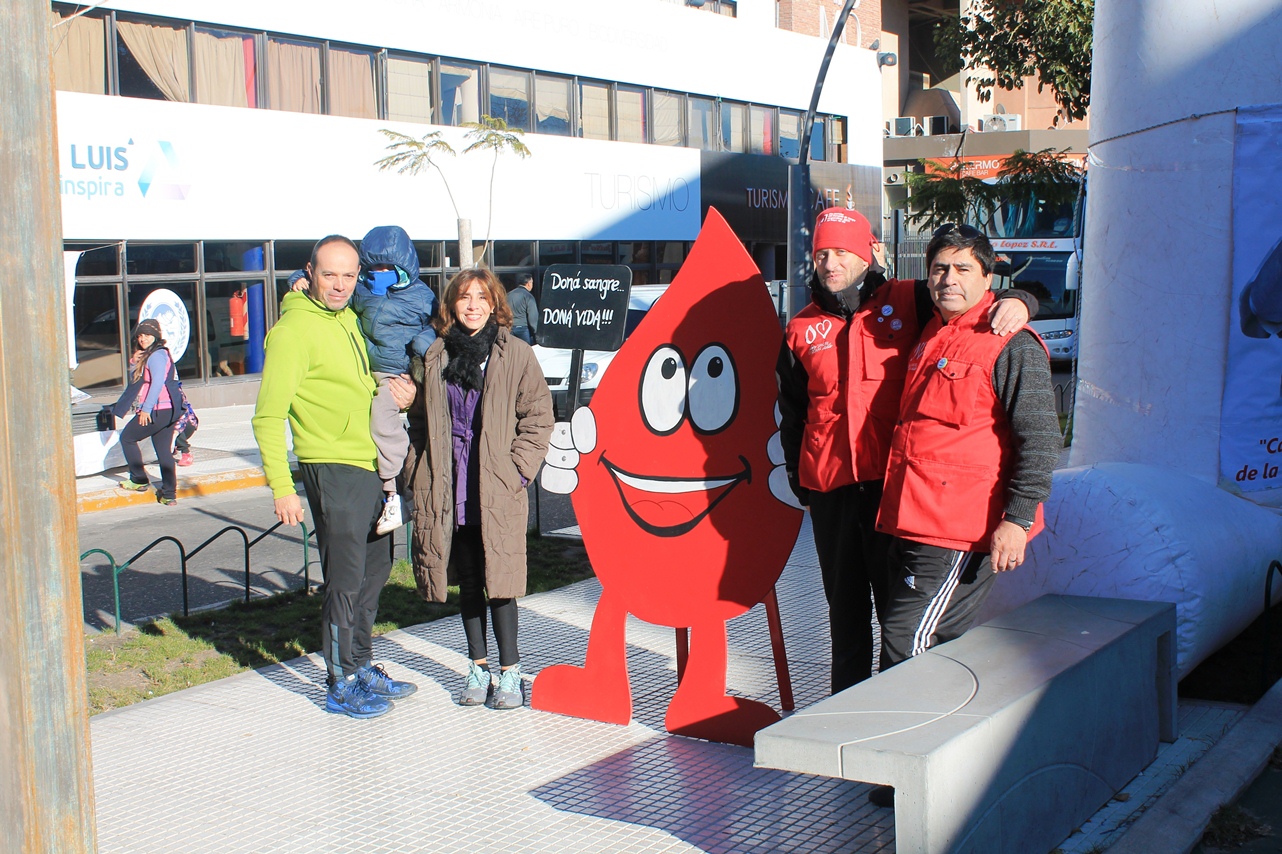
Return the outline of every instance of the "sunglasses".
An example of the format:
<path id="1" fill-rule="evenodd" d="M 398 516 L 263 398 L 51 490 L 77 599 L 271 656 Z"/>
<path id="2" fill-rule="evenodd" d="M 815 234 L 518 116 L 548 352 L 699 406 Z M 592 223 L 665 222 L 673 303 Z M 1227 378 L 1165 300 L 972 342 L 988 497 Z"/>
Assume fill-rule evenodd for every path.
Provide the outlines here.
<path id="1" fill-rule="evenodd" d="M 956 230 L 960 236 L 966 239 L 973 239 L 984 236 L 981 231 L 969 225 L 952 223 L 946 223 L 932 233 L 932 239 L 938 238 L 946 235 Z"/>

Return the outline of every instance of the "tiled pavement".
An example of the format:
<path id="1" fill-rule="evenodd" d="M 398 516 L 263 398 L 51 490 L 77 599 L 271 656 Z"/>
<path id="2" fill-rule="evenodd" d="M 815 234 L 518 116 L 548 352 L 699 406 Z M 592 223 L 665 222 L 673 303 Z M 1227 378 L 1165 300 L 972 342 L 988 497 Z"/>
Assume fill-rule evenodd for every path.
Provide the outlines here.
<path id="1" fill-rule="evenodd" d="M 635 708 L 633 724 L 621 727 L 523 709 L 504 713 L 453 704 L 467 661 L 461 621 L 456 617 L 395 632 L 376 640 L 375 653 L 395 677 L 416 680 L 420 691 L 382 719 L 358 721 L 323 712 L 323 670 L 315 655 L 95 716 L 91 722 L 99 852 L 112 852 L 893 852 L 893 816 L 866 803 L 866 785 L 753 768 L 751 750 L 670 736 L 661 727 L 675 683 L 674 632 L 637 621 L 628 622 L 629 659 Z M 1164 746 L 1156 762 L 1061 847 L 1066 854 L 1103 850 L 1128 823 L 1238 718 L 1241 708 L 1181 703 L 1179 742 Z M 826 620 L 808 525 L 777 588 L 798 708 L 822 699 L 827 681 Z M 581 663 L 599 585 L 589 581 L 522 600 L 523 667 L 532 673 L 555 662 Z M 731 691 L 779 705 L 764 614 L 760 607 L 730 623 Z"/>

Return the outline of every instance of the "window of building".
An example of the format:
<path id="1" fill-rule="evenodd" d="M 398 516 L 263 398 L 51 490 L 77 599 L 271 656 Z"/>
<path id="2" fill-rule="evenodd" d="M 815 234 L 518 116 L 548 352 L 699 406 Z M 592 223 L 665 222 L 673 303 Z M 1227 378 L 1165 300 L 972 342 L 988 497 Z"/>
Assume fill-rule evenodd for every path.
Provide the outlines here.
<path id="1" fill-rule="evenodd" d="M 204 286 L 205 291 L 207 348 L 209 356 L 209 377 L 234 376 L 262 372 L 262 343 L 265 326 L 263 294 L 266 283 L 260 278 L 234 281 L 205 281 Z M 251 332 L 257 341 L 251 340 Z"/>
<path id="2" fill-rule="evenodd" d="M 653 121 L 653 143 L 663 145 L 676 146 L 684 144 L 684 135 L 682 131 L 682 96 L 675 93 L 655 91 L 652 99 Z"/>
<path id="3" fill-rule="evenodd" d="M 77 366 L 71 373 L 71 383 L 78 388 L 87 389 L 124 385 L 125 358 L 122 354 L 121 344 L 131 330 L 122 329 L 119 312 L 119 284 L 87 285 L 77 284 L 72 312 Z"/>
<path id="4" fill-rule="evenodd" d="M 196 245 L 191 243 L 167 244 L 145 244 L 132 242 L 127 244 L 125 253 L 127 274 L 132 276 L 166 274 L 193 274 L 197 272 L 196 253 Z"/>
<path id="5" fill-rule="evenodd" d="M 439 64 L 441 124 L 459 126 L 466 122 L 478 122 L 480 115 L 480 66 L 452 61 L 443 61 Z"/>
<path id="6" fill-rule="evenodd" d="M 577 262 L 576 243 L 567 241 L 541 241 L 538 245 L 540 265 L 545 266 L 555 264 L 570 264 Z"/>
<path id="7" fill-rule="evenodd" d="M 509 69 L 491 68 L 489 74 L 489 107 L 488 114 L 493 117 L 503 119 L 509 127 L 528 131 L 530 127 L 530 109 L 531 77 L 529 73 Z"/>
<path id="8" fill-rule="evenodd" d="M 583 138 L 610 140 L 610 93 L 608 84 L 589 81 L 579 81 L 579 110 L 580 134 Z"/>
<path id="9" fill-rule="evenodd" d="M 315 241 L 275 241 L 273 245 L 274 257 L 273 267 L 276 272 L 288 274 L 299 269 L 303 269 L 310 260 L 310 257 Z"/>
<path id="10" fill-rule="evenodd" d="M 572 83 L 570 79 L 539 74 L 535 76 L 535 132 L 567 136 L 571 135 L 572 129 L 571 121 Z"/>
<path id="11" fill-rule="evenodd" d="M 375 57 L 372 51 L 330 45 L 327 54 L 326 88 L 328 96 L 328 114 L 357 118 L 378 119 L 375 85 Z"/>
<path id="12" fill-rule="evenodd" d="M 777 130 L 777 111 L 773 108 L 758 106 L 749 106 L 749 153 L 771 155 L 776 153 L 778 149 Z"/>
<path id="13" fill-rule="evenodd" d="M 64 245 L 65 251 L 78 251 L 82 253 L 78 261 L 75 273 L 77 278 L 103 276 L 119 276 L 119 244 L 115 243 L 106 245 L 96 244 L 81 245 L 68 243 Z"/>
<path id="14" fill-rule="evenodd" d="M 827 138 L 828 159 L 837 162 L 845 161 L 844 149 L 846 138 L 846 119 L 834 116 L 829 118 Z"/>
<path id="15" fill-rule="evenodd" d="M 413 241 L 418 257 L 421 270 L 441 267 L 441 243 L 437 241 Z"/>
<path id="16" fill-rule="evenodd" d="M 493 260 L 492 267 L 532 267 L 534 263 L 533 246 L 529 241 L 497 241 L 492 244 L 491 252 Z"/>
<path id="17" fill-rule="evenodd" d="M 721 150 L 741 153 L 747 151 L 747 138 L 746 127 L 747 105 L 728 101 L 720 103 L 721 131 Z"/>
<path id="18" fill-rule="evenodd" d="M 266 41 L 267 107 L 272 109 L 317 114 L 322 113 L 321 82 L 321 44 L 272 36 Z"/>
<path id="19" fill-rule="evenodd" d="M 190 101 L 190 71 L 187 28 L 158 22 L 138 22 L 118 19 L 116 23 L 119 95 L 130 97 L 185 102 Z"/>
<path id="20" fill-rule="evenodd" d="M 98 94 L 108 94 L 107 52 L 106 47 L 106 20 L 98 15 L 83 15 L 73 18 L 50 10 L 51 40 L 56 88 L 60 90 Z"/>
<path id="21" fill-rule="evenodd" d="M 627 142 L 644 143 L 648 141 L 647 124 L 646 90 L 635 87 L 617 86 L 615 92 L 617 140 Z"/>
<path id="22" fill-rule="evenodd" d="M 387 59 L 387 116 L 388 120 L 427 123 L 432 122 L 431 77 L 431 60 L 425 57 L 389 55 Z"/>
<path id="23" fill-rule="evenodd" d="M 217 343 L 210 337 L 212 333 L 208 318 L 199 317 L 195 306 L 196 283 L 192 281 L 148 281 L 144 283 L 130 283 L 127 287 L 130 332 L 136 326 L 140 308 L 149 294 L 160 289 L 166 289 L 176 294 L 185 306 L 189 324 L 189 334 L 187 347 L 176 362 L 180 379 L 193 379 L 201 377 L 203 361 L 206 365 Z M 166 326 L 165 317 L 159 317 L 162 329 Z"/>
<path id="24" fill-rule="evenodd" d="M 691 96 L 687 99 L 688 105 L 688 117 L 687 126 L 688 138 L 687 145 L 691 147 L 706 150 L 717 150 L 719 133 L 715 123 L 715 103 L 710 99 Z"/>
<path id="25" fill-rule="evenodd" d="M 256 40 L 253 34 L 196 26 L 193 37 L 193 58 L 194 100 L 198 103 L 238 107 L 257 107 L 257 75 Z"/>
<path id="26" fill-rule="evenodd" d="M 801 122 L 801 114 L 794 111 L 780 109 L 779 114 L 779 138 L 778 153 L 784 157 L 796 159 L 800 156 Z"/>
<path id="27" fill-rule="evenodd" d="M 815 116 L 810 142 L 810 161 L 822 161 L 827 160 L 827 148 L 826 141 L 827 119 L 822 116 Z"/>
<path id="28" fill-rule="evenodd" d="M 606 241 L 594 241 L 581 243 L 581 263 L 586 264 L 615 264 L 615 259 L 613 243 Z"/>
<path id="29" fill-rule="evenodd" d="M 203 243 L 204 261 L 204 270 L 206 274 L 249 271 L 258 271 L 264 269 L 264 258 L 262 243 L 207 241 Z"/>

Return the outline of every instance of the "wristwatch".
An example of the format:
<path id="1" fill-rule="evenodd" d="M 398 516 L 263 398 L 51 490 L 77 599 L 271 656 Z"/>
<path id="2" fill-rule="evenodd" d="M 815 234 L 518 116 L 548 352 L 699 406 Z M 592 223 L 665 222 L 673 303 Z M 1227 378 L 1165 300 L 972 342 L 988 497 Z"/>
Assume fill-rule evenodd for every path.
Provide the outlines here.
<path id="1" fill-rule="evenodd" d="M 1030 532 L 1033 525 L 1032 521 L 1007 513 L 1003 513 L 1003 520 L 1013 523 L 1023 529 L 1026 533 Z"/>

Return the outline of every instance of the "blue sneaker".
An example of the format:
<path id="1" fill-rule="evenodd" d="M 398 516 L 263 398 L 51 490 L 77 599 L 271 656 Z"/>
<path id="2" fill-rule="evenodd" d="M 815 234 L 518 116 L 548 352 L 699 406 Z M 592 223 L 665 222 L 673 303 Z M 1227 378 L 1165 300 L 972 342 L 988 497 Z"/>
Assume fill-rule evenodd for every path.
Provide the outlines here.
<path id="1" fill-rule="evenodd" d="M 368 691 L 359 679 L 354 675 L 338 681 L 328 688 L 326 702 L 326 712 L 344 714 L 354 718 L 365 719 L 381 716 L 391 710 L 392 704 L 388 699 L 376 695 Z"/>
<path id="2" fill-rule="evenodd" d="M 518 664 L 501 671 L 499 681 L 491 702 L 491 708 L 497 710 L 507 710 L 520 708 L 524 706 L 523 685 L 521 674 L 520 665 Z"/>
<path id="3" fill-rule="evenodd" d="M 367 664 L 356 671 L 356 678 L 368 692 L 381 697 L 396 700 L 406 698 L 416 692 L 417 686 L 412 682 L 395 680 L 388 675 L 381 665 Z"/>

